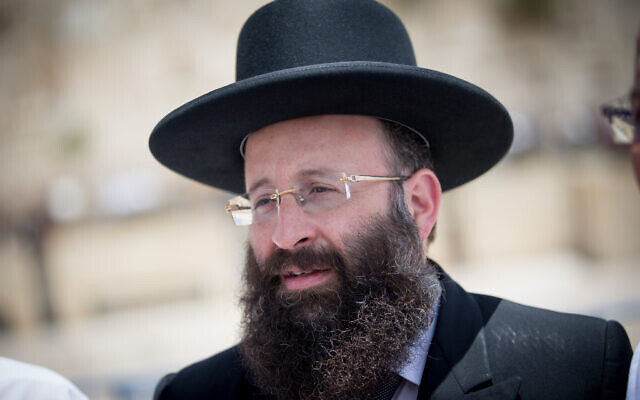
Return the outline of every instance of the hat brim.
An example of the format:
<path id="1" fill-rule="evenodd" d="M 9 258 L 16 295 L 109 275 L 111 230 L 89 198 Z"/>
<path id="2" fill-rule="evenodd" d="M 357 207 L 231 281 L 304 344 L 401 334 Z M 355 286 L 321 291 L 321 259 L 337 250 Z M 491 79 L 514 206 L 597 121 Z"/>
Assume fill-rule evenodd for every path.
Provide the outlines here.
<path id="1" fill-rule="evenodd" d="M 508 152 L 513 136 L 512 123 L 504 107 L 488 93 L 476 86 L 447 74 L 412 66 L 374 62 L 341 62 L 293 68 L 265 74 L 240 81 L 208 93 L 174 110 L 159 122 L 151 134 L 149 145 L 155 158 L 170 169 L 202 183 L 235 193 L 244 193 L 244 161 L 240 153 L 241 142 L 246 135 L 270 124 L 299 117 L 327 114 L 343 114 L 364 115 L 395 121 L 420 132 L 429 142 L 436 172 L 443 190 L 448 190 L 474 179 L 495 165 Z"/>

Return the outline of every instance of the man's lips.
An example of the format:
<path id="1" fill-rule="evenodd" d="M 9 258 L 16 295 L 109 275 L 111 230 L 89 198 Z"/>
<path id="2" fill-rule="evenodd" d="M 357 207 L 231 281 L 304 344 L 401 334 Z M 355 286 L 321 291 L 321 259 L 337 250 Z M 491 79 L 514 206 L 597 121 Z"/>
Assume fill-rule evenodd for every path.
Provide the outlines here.
<path id="1" fill-rule="evenodd" d="M 282 275 L 282 280 L 288 290 L 300 290 L 319 285 L 327 281 L 331 277 L 332 271 L 330 268 L 322 268 L 320 267 L 305 271 L 296 266 L 289 266 Z"/>

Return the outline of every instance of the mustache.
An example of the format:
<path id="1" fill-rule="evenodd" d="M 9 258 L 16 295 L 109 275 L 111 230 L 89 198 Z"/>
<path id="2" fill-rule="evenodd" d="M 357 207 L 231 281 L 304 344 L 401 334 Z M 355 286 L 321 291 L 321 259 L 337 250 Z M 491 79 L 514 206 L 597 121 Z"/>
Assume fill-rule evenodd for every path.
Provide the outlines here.
<path id="1" fill-rule="evenodd" d="M 305 272 L 309 272 L 315 269 L 328 267 L 339 273 L 343 273 L 346 269 L 345 261 L 338 251 L 331 247 L 319 248 L 304 247 L 296 251 L 278 249 L 259 265 L 264 274 L 275 276 L 283 275 L 288 267 L 294 265 Z"/>

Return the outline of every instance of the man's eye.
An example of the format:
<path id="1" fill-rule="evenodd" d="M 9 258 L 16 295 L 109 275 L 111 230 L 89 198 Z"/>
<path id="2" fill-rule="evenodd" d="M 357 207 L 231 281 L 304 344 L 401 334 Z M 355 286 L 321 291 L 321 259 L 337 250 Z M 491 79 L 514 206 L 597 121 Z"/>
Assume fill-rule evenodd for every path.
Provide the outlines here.
<path id="1" fill-rule="evenodd" d="M 316 186 L 312 186 L 309 191 L 310 194 L 317 194 L 329 192 L 334 190 L 330 187 L 317 185 Z"/>
<path id="2" fill-rule="evenodd" d="M 264 197 L 257 200 L 254 205 L 254 209 L 258 209 L 261 207 L 267 206 L 274 200 L 272 200 L 268 197 Z"/>

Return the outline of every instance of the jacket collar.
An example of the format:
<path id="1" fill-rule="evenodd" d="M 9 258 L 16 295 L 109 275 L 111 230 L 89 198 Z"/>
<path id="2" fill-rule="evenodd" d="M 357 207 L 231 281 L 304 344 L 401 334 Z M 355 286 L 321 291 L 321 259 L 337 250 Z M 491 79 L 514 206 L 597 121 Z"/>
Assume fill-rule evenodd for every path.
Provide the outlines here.
<path id="1" fill-rule="evenodd" d="M 441 280 L 443 291 L 434 340 L 430 349 L 419 392 L 418 399 L 490 399 L 515 399 L 520 385 L 520 377 L 514 377 L 501 382 L 493 382 L 493 376 L 490 366 L 484 327 L 485 323 L 481 310 L 474 297 L 466 292 L 445 273 L 441 271 Z"/>

